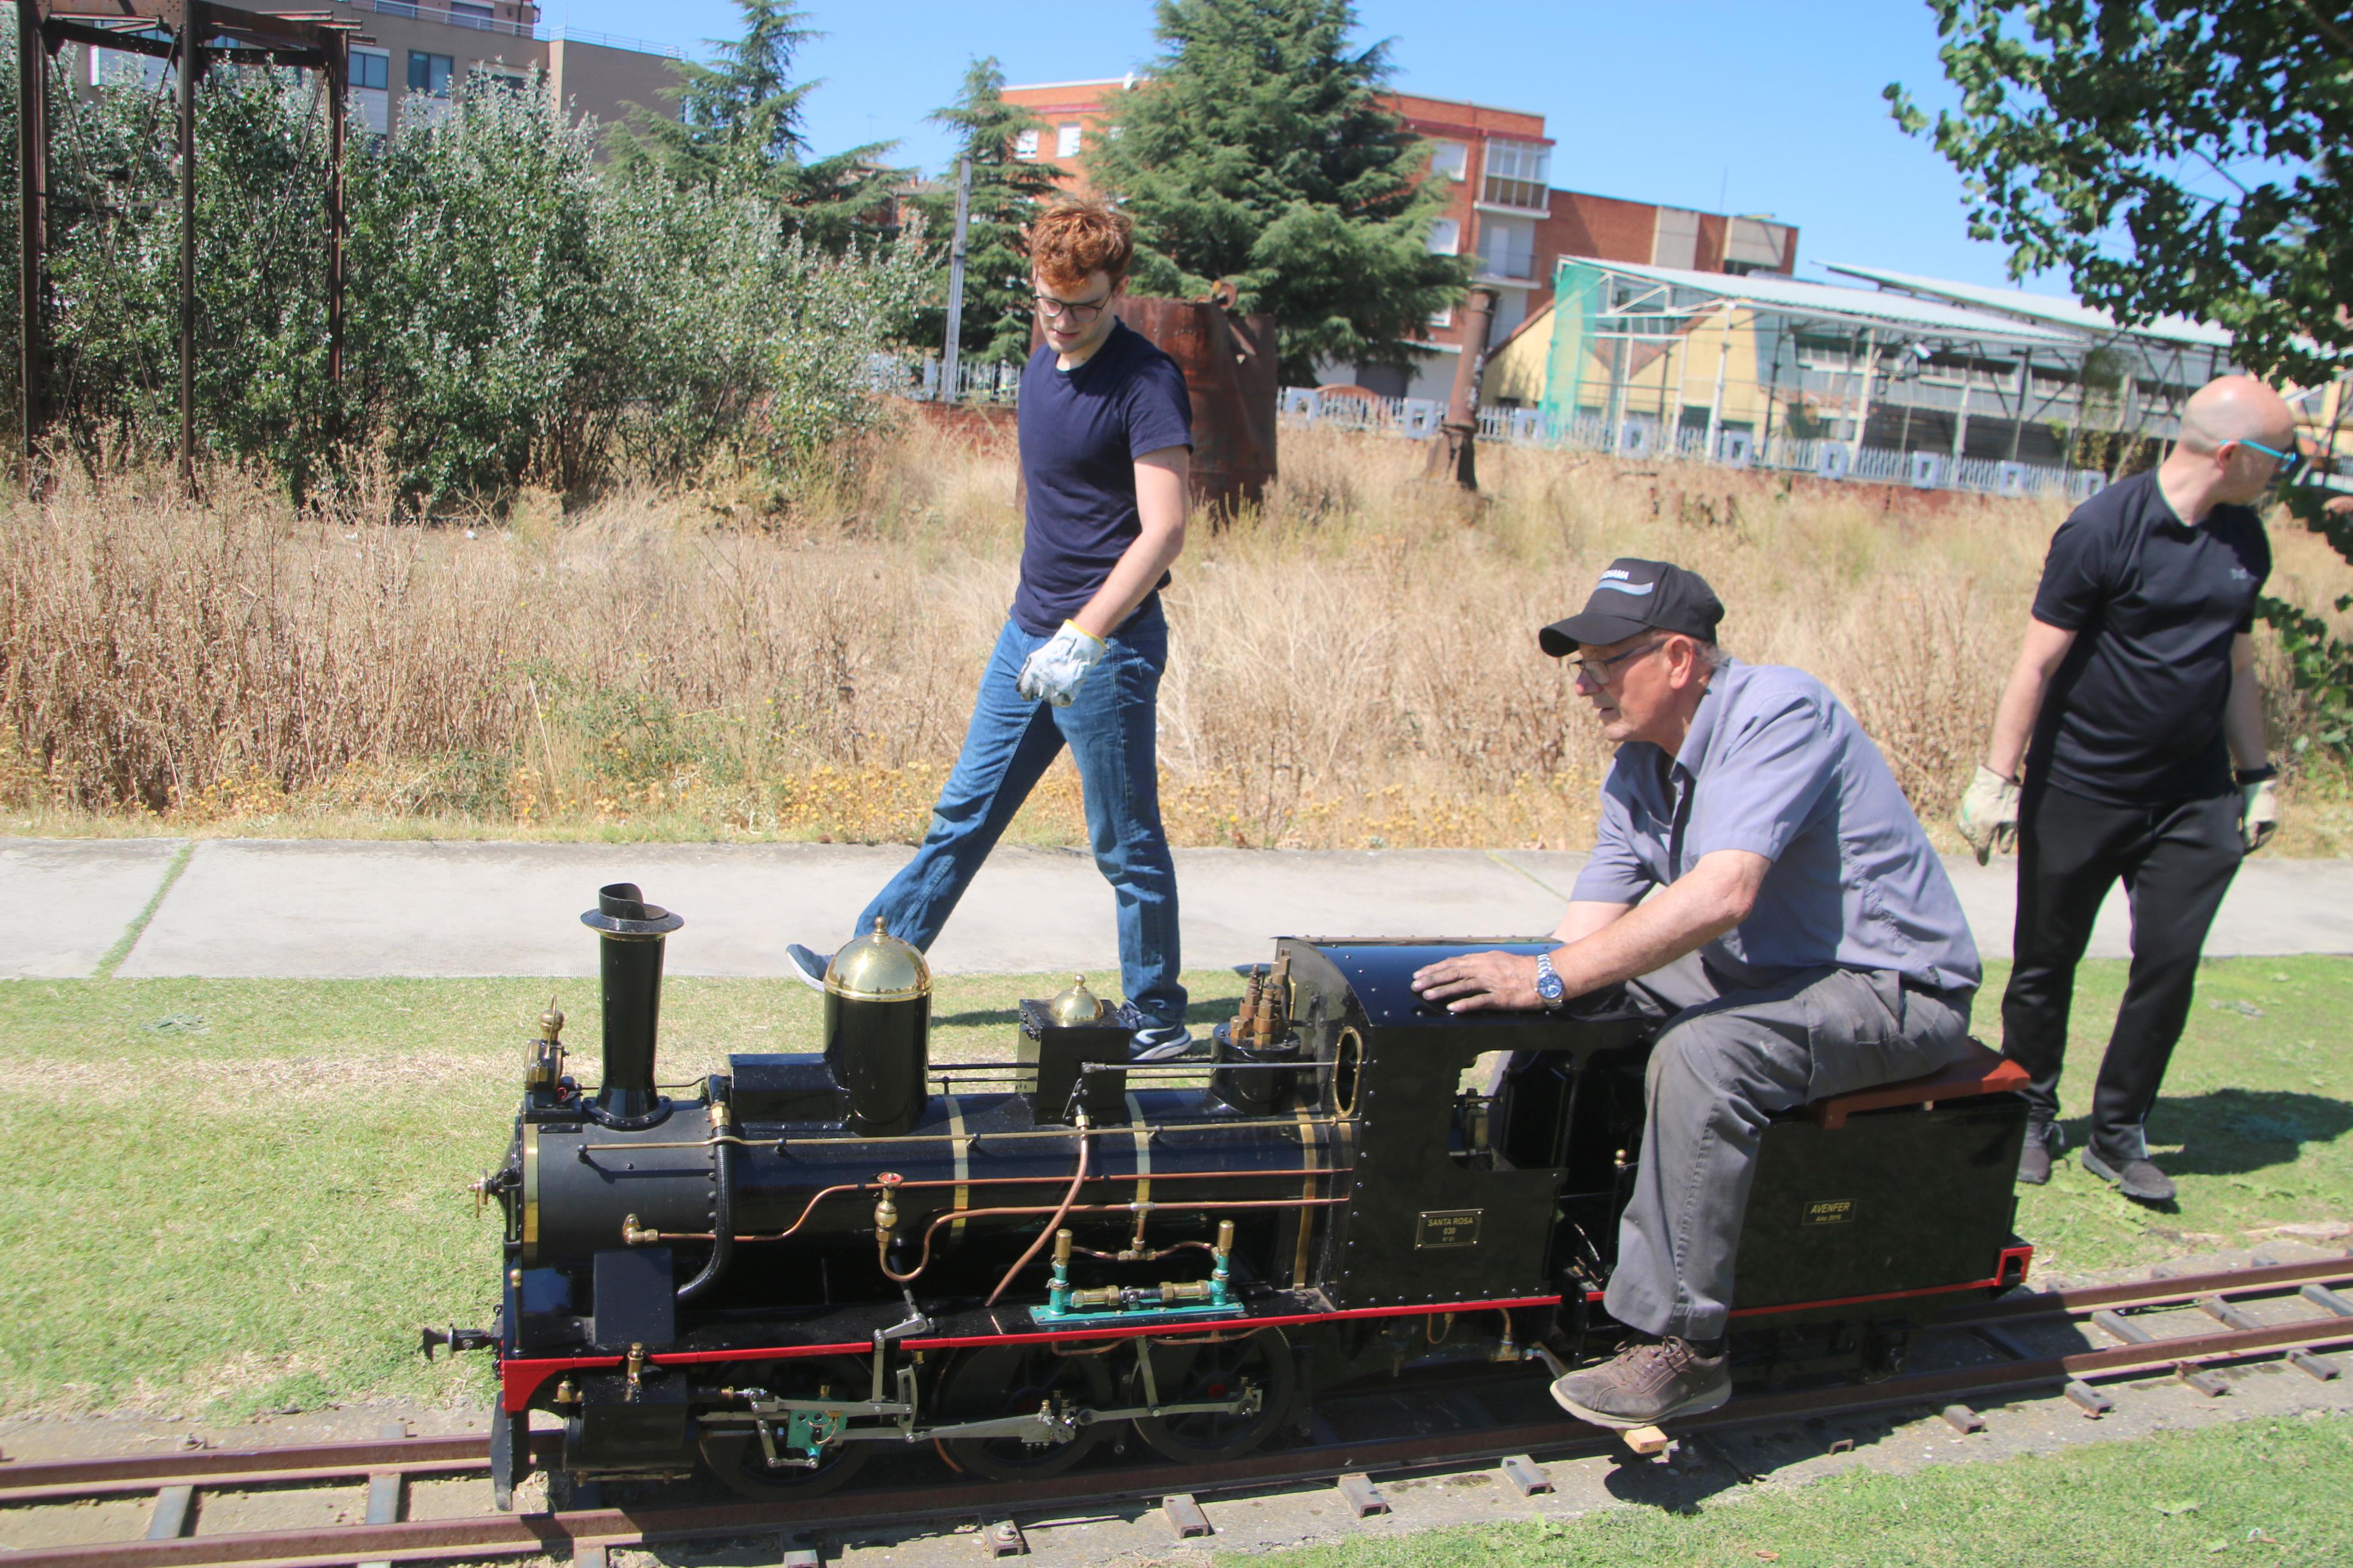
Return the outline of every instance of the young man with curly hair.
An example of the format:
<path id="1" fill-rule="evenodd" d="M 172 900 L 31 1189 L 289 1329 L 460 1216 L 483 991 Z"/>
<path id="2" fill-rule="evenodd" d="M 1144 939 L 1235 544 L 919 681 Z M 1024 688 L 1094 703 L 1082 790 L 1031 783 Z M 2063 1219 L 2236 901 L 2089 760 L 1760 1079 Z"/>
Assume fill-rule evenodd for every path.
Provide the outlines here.
<path id="1" fill-rule="evenodd" d="M 1018 403 L 1019 458 L 1028 498 L 1019 585 L 984 675 L 962 751 L 915 856 L 864 910 L 853 931 L 871 931 L 879 917 L 891 933 L 927 950 L 1013 816 L 1061 749 L 1068 745 L 1082 780 L 1091 849 L 1114 892 L 1124 1005 L 1136 1060 L 1167 1059 L 1188 1051 L 1175 873 L 1156 798 L 1156 692 L 1166 658 L 1167 627 L 1158 594 L 1184 544 L 1191 410 L 1181 372 L 1171 359 L 1115 316 L 1133 252 L 1129 219 L 1101 201 L 1063 201 L 1039 217 L 1029 237 L 1034 291 L 1044 339 L 1024 371 Z M 820 989 L 829 959 L 797 943 L 787 950 L 801 978 Z"/>

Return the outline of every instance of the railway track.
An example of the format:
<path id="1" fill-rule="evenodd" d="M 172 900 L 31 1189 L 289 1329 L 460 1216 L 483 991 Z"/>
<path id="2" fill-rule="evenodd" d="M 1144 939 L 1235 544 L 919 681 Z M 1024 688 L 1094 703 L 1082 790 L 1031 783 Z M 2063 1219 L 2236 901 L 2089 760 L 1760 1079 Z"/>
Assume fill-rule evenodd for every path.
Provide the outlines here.
<path id="1" fill-rule="evenodd" d="M 983 1520 L 983 1542 L 1001 1555 L 1022 1550 L 1016 1517 L 1159 1500 L 1180 1534 L 1209 1530 L 1195 1500 L 1207 1494 L 1335 1480 L 1359 1516 L 1384 1507 L 1369 1477 L 1498 1464 L 1502 1479 L 1526 1492 L 1546 1486 L 1535 1459 L 1575 1458 L 1615 1449 L 1620 1436 L 1564 1417 L 1549 1401 L 1535 1366 L 1526 1365 L 1430 1385 L 1337 1394 L 1318 1404 L 1306 1443 L 1218 1463 L 1179 1466 L 1159 1461 L 1089 1468 L 1021 1485 L 927 1477 L 914 1491 L 892 1487 L 885 1465 L 860 1489 L 800 1501 L 403 1519 L 410 1481 L 486 1473 L 481 1437 L 425 1437 L 0 1464 L 0 1535 L 10 1511 L 95 1499 L 153 1497 L 145 1539 L 6 1551 L 6 1568 L 297 1568 L 564 1554 L 597 1568 L 611 1548 L 760 1534 L 805 1534 L 876 1522 Z M 2225 1391 L 2211 1368 L 2279 1357 L 2318 1380 L 2349 1370 L 2325 1352 L 2353 1345 L 2353 1257 L 2015 1297 L 1961 1310 L 1937 1321 L 1915 1362 L 1978 1358 L 1868 1384 L 1753 1394 L 1672 1429 L 1679 1439 L 1758 1425 L 1926 1405 L 1963 1426 L 1976 1418 L 1964 1402 L 2056 1387 L 2091 1416 L 2110 1407 L 2100 1381 L 2169 1373 L 2211 1394 Z M 208 1535 L 201 1528 L 200 1498 L 270 1488 L 366 1483 L 365 1523 Z M 2063 1335 L 2073 1347 L 2035 1344 Z"/>

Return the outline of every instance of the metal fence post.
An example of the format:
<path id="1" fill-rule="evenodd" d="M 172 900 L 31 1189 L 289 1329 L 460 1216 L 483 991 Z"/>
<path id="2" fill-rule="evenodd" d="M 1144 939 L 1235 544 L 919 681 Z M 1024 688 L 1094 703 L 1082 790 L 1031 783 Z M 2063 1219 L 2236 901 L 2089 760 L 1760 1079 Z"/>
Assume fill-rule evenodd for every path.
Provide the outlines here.
<path id="1" fill-rule="evenodd" d="M 967 248 L 968 212 L 973 163 L 968 153 L 959 159 L 955 218 L 939 398 L 952 405 L 960 399 L 959 373 L 960 339 Z"/>

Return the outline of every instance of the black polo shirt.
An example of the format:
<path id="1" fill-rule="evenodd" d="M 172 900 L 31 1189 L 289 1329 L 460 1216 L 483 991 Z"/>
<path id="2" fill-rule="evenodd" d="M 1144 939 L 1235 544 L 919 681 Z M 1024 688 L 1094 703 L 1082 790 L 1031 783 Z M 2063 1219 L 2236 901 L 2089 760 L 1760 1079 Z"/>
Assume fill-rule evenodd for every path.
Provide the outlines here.
<path id="1" fill-rule="evenodd" d="M 2218 506 L 2196 527 L 2184 523 L 2166 500 L 2153 469 L 2111 486 L 2076 509 L 2052 539 L 2032 611 L 2035 619 L 2079 634 L 2049 688 L 2030 751 L 2028 772 L 2071 794 L 2116 805 L 2148 805 L 2220 795 L 2233 787 L 2222 723 L 2232 682 L 2230 657 L 2233 637 L 2252 630 L 2253 606 L 2272 563 L 2267 539 L 2257 513 L 2242 506 Z"/>

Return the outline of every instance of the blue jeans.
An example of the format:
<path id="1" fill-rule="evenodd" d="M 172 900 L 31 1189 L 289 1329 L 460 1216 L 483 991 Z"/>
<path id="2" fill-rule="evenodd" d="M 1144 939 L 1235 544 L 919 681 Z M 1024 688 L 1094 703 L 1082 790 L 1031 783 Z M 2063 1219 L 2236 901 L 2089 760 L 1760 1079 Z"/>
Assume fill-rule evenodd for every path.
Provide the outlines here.
<path id="1" fill-rule="evenodd" d="M 927 951 L 1007 826 L 1065 743 L 1081 776 L 1090 844 L 1099 868 L 1114 890 L 1123 984 L 1126 997 L 1155 1026 L 1182 1023 L 1186 1016 L 1174 865 L 1159 813 L 1156 770 L 1156 693 L 1166 658 L 1167 626 L 1156 595 L 1110 638 L 1107 651 L 1080 686 L 1071 705 L 1060 709 L 1019 696 L 1014 684 L 1028 656 L 1049 641 L 1008 620 L 989 659 L 960 755 L 935 806 L 931 827 L 915 856 L 870 903 L 854 930 L 868 932 L 879 915 L 891 933 Z"/>

